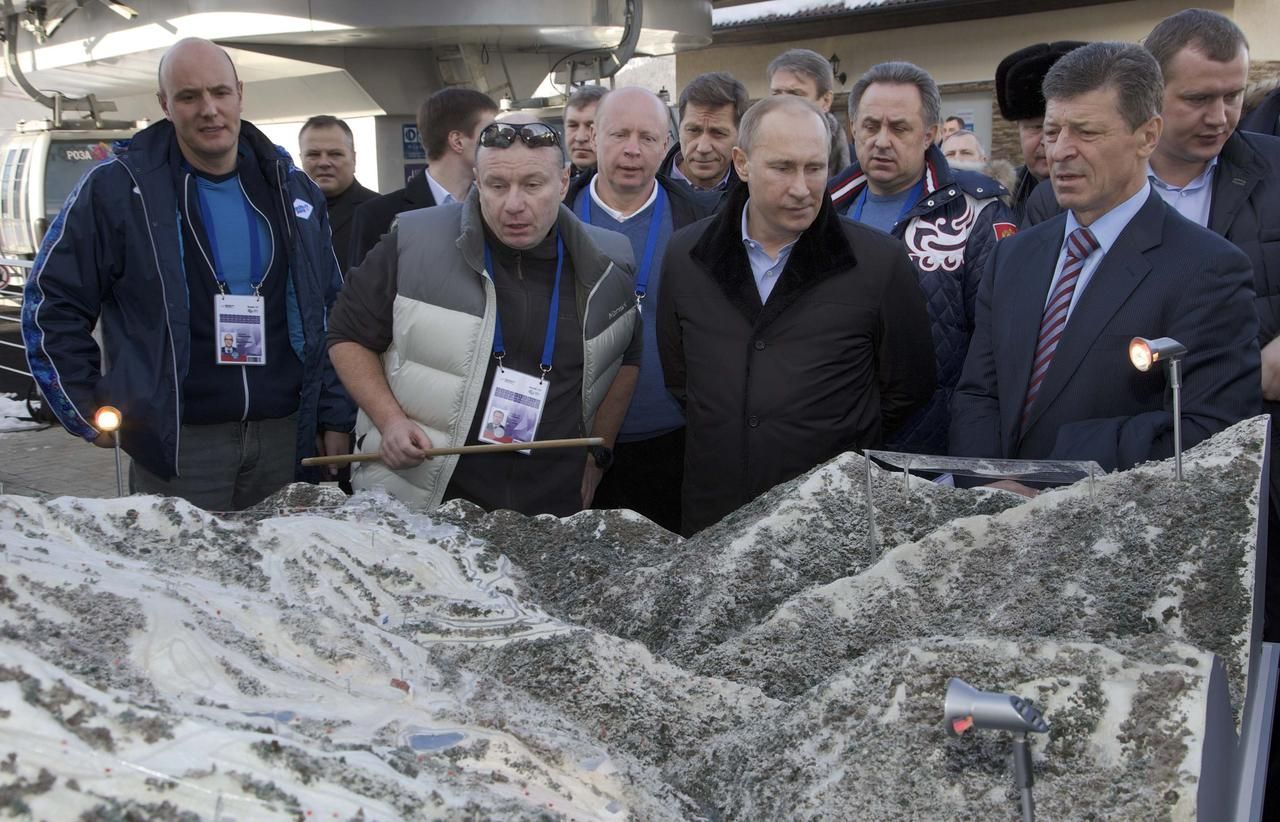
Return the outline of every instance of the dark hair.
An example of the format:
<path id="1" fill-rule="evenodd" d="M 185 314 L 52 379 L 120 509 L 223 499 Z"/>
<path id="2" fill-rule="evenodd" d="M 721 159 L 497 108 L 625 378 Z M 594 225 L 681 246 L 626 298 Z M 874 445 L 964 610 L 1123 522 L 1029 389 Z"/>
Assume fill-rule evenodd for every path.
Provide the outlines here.
<path id="1" fill-rule="evenodd" d="M 1151 53 L 1141 46 L 1118 42 L 1094 42 L 1073 50 L 1058 60 L 1044 77 L 1043 90 L 1046 101 L 1071 99 L 1098 89 L 1113 88 L 1117 91 L 1119 112 L 1131 129 L 1136 129 L 1161 112 L 1163 92 L 1163 79 L 1159 66 Z"/>
<path id="2" fill-rule="evenodd" d="M 681 92 L 679 100 L 679 115 L 681 122 L 689 104 L 716 108 L 727 105 L 732 105 L 734 109 L 733 119 L 736 127 L 750 103 L 748 92 L 743 84 L 727 72 L 711 72 L 697 76 L 690 81 Z"/>
<path id="3" fill-rule="evenodd" d="M 1234 60 L 1242 49 L 1248 49 L 1249 45 L 1245 35 L 1235 23 L 1220 13 L 1204 9 L 1194 8 L 1185 10 L 1166 18 L 1156 25 L 1143 42 L 1143 46 L 1154 56 L 1164 74 L 1168 73 L 1169 66 L 1176 54 L 1189 46 L 1201 52 L 1211 60 L 1224 63 Z"/>
<path id="4" fill-rule="evenodd" d="M 952 115 L 945 118 L 944 123 L 948 123 L 954 121 L 959 123 L 961 130 L 966 130 L 966 124 L 963 118 L 957 115 Z"/>
<path id="5" fill-rule="evenodd" d="M 315 128 L 319 128 L 338 127 L 344 132 L 348 140 L 353 143 L 354 139 L 352 131 L 348 124 L 343 120 L 331 115 L 316 115 L 309 118 L 300 129 L 298 138 L 301 143 L 302 136 L 308 129 Z"/>
<path id="6" fill-rule="evenodd" d="M 831 64 L 828 60 L 816 52 L 809 49 L 795 48 L 784 52 L 772 60 L 768 66 L 766 75 L 769 81 L 778 70 L 783 70 L 809 77 L 815 81 L 818 97 L 834 91 L 834 76 Z"/>
<path id="7" fill-rule="evenodd" d="M 924 127 L 927 129 L 938 124 L 941 118 L 941 97 L 937 84 L 927 72 L 914 64 L 903 61 L 892 61 L 874 65 L 857 80 L 850 92 L 848 99 L 848 115 L 851 123 L 856 120 L 856 111 L 862 97 L 870 86 L 876 83 L 890 84 L 913 85 L 918 89 L 921 100 L 921 113 Z"/>
<path id="8" fill-rule="evenodd" d="M 500 108 L 490 97 L 478 91 L 462 88 L 445 88 L 427 97 L 420 107 L 417 118 L 419 137 L 426 151 L 428 160 L 436 160 L 443 156 L 447 148 L 449 134 L 454 131 L 461 131 L 471 135 L 479 121 L 487 114 L 497 112 Z"/>
<path id="9" fill-rule="evenodd" d="M 583 85 L 575 90 L 565 103 L 565 108 L 573 108 L 582 109 L 598 103 L 609 91 L 608 87 L 597 85 Z"/>

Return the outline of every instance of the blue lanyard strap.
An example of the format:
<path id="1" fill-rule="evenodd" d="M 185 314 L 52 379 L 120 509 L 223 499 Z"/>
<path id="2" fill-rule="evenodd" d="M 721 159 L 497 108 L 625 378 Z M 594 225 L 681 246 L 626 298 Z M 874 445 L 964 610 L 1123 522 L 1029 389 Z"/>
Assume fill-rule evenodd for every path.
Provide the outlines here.
<path id="1" fill-rule="evenodd" d="M 562 238 L 557 231 L 557 263 L 549 310 L 547 326 L 540 364 L 541 373 L 545 376 L 552 368 L 552 363 L 558 318 L 558 310 L 561 279 L 564 257 L 564 247 Z M 502 361 L 506 354 L 500 316 L 495 301 L 495 321 L 493 355 L 499 362 L 499 367 L 502 367 Z M 484 249 L 485 267 L 491 279 L 495 276 L 490 247 L 486 243 Z"/>
<path id="2" fill-rule="evenodd" d="M 667 205 L 667 196 L 662 185 L 655 180 L 657 192 L 653 213 L 650 220 L 643 257 L 636 275 L 635 291 L 638 301 L 643 301 L 646 293 L 658 241 L 665 218 Z M 583 189 L 576 205 L 577 214 L 584 223 L 591 224 L 590 209 L 591 194 L 589 185 Z"/>
<path id="3" fill-rule="evenodd" d="M 262 254 L 257 219 L 258 215 L 250 203 L 246 193 L 241 189 L 241 201 L 243 205 L 248 228 L 250 259 L 250 281 L 253 292 L 256 296 L 267 273 L 262 270 Z M 217 241 L 215 225 L 216 221 L 204 191 L 197 178 L 195 182 L 205 233 L 210 245 L 215 278 L 222 293 L 228 293 L 228 284 Z"/>
<path id="4" fill-rule="evenodd" d="M 919 201 L 923 193 L 924 180 L 923 175 L 909 193 L 894 224 L 895 226 Z M 862 212 L 869 193 L 869 183 L 863 189 L 856 202 L 852 218 L 856 221 L 861 221 Z"/>

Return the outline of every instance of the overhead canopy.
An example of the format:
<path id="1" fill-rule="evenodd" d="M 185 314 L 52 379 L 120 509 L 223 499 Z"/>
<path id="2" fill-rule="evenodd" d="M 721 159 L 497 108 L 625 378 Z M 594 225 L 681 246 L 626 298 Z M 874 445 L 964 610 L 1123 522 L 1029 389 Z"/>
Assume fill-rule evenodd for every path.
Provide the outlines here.
<path id="1" fill-rule="evenodd" d="M 466 84 L 496 96 L 527 97 L 561 59 L 617 49 L 626 32 L 629 0 L 544 0 L 522 4 L 447 0 L 381 0 L 375 3 L 340 0 L 276 0 L 267 14 L 258 0 L 151 0 L 127 4 L 73 0 L 21 0 L 13 5 L 24 23 L 17 49 L 21 69 L 37 88 L 75 97 L 91 93 L 116 102 L 120 119 L 159 116 L 154 97 L 158 61 L 166 48 L 185 36 L 209 37 L 229 49 L 246 86 L 246 115 L 260 119 L 290 119 L 315 113 L 317 106 L 342 115 L 413 110 L 423 95 L 445 85 Z M 641 0 L 636 55 L 665 54 L 710 43 L 711 0 Z M 0 119 L 43 116 L 13 84 L 0 82 Z"/>

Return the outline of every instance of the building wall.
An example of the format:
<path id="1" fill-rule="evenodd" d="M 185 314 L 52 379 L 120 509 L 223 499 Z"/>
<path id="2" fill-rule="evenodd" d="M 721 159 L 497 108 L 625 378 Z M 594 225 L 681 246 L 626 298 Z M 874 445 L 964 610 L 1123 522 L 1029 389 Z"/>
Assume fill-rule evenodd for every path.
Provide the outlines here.
<path id="1" fill-rule="evenodd" d="M 696 75 L 709 71 L 729 71 L 746 85 L 753 100 L 769 93 L 764 70 L 771 59 L 786 48 L 805 47 L 824 55 L 837 55 L 848 80 L 838 91 L 835 109 L 843 118 L 848 87 L 870 66 L 886 60 L 908 59 L 930 72 L 942 89 L 944 115 L 969 110 L 975 115 L 974 130 L 990 147 L 992 157 L 1021 163 L 1016 128 L 999 117 L 992 80 L 997 65 L 1004 56 L 1031 43 L 1068 39 L 1140 41 L 1159 20 L 1192 5 L 1188 0 L 1134 0 L 1127 2 L 1013 16 L 794 41 L 780 40 L 755 44 L 714 47 L 676 55 L 677 84 L 681 87 Z M 1252 81 L 1280 74 L 1280 18 L 1276 0 L 1198 0 L 1197 5 L 1229 15 L 1240 24 L 1252 46 Z M 985 95 L 989 108 L 979 102 Z"/>

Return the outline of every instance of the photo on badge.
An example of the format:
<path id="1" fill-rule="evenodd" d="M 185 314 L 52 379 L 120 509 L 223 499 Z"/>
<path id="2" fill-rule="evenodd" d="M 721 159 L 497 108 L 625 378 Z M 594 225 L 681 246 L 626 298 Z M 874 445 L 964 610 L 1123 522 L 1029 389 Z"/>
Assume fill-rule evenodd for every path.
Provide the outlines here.
<path id="1" fill-rule="evenodd" d="M 265 333 L 262 298 L 257 296 L 215 295 L 215 360 L 216 364 L 241 365 L 262 365 L 266 364 Z"/>
<path id="2" fill-rule="evenodd" d="M 497 375 L 484 411 L 483 422 L 478 438 L 482 442 L 496 444 L 516 442 L 521 443 L 532 442 L 535 438 L 538 421 L 546 396 L 546 383 L 504 368 Z M 520 450 L 521 454 L 529 454 L 532 450 Z"/>

